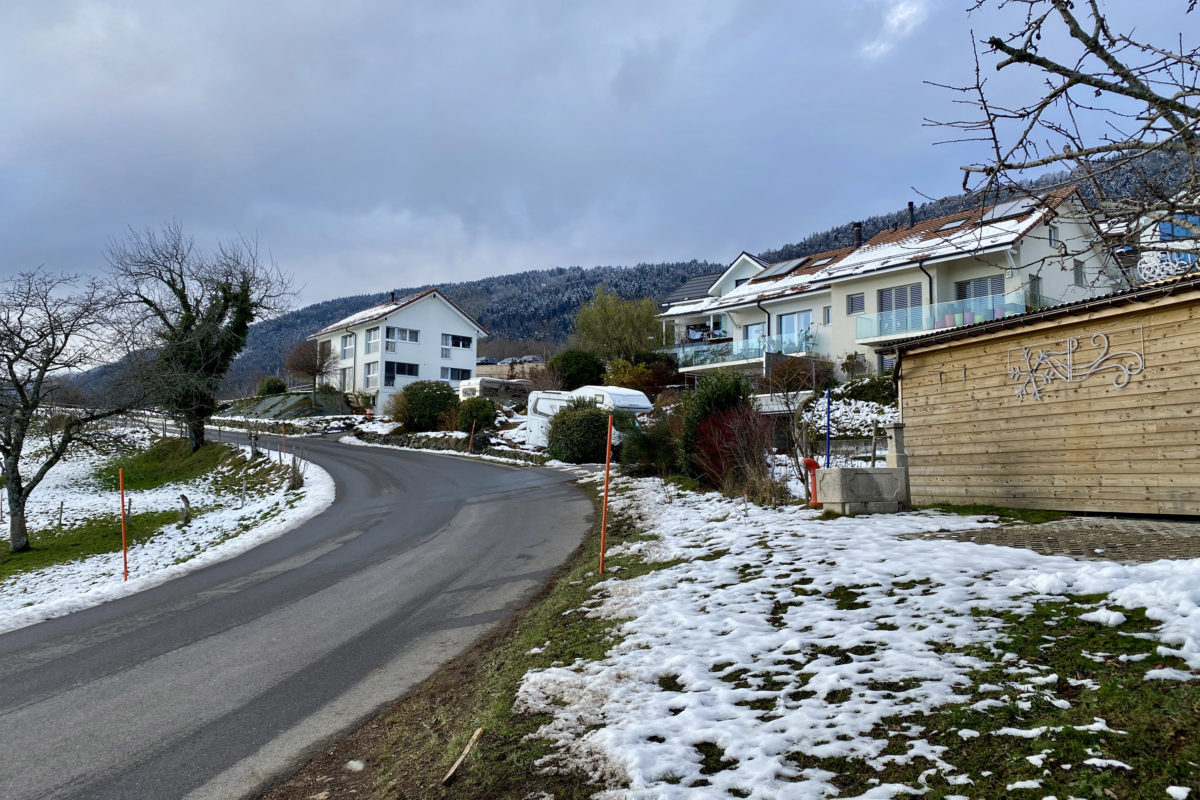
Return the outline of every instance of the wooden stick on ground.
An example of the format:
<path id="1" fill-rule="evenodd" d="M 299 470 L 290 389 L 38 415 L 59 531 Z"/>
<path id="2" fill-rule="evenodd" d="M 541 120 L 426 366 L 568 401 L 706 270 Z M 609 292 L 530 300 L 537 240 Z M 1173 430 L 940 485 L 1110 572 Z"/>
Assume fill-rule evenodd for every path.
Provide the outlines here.
<path id="1" fill-rule="evenodd" d="M 478 740 L 483 732 L 483 728 L 479 727 L 474 733 L 468 742 L 462 753 L 450 769 L 441 782 L 443 786 L 448 785 L 455 773 Z"/>

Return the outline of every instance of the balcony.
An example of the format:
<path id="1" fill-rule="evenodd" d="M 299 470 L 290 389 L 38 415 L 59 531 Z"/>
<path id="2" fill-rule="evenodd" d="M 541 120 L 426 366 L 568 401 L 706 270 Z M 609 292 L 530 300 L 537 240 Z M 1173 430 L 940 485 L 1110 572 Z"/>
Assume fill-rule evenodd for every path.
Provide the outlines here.
<path id="1" fill-rule="evenodd" d="M 819 334 L 817 329 L 810 328 L 807 332 L 739 340 L 729 339 L 722 341 L 694 344 L 685 344 L 666 350 L 676 357 L 681 369 L 728 365 L 737 362 L 747 362 L 762 359 L 765 353 L 776 353 L 790 355 L 813 355 L 830 351 L 828 337 L 823 328 Z"/>
<path id="2" fill-rule="evenodd" d="M 1006 294 L 986 296 L 871 314 L 864 314 L 856 316 L 856 339 L 859 344 L 870 344 L 913 336 L 936 330 L 956 327 L 1003 318 L 1058 304 L 1059 300 L 1024 291 L 1017 291 Z"/>

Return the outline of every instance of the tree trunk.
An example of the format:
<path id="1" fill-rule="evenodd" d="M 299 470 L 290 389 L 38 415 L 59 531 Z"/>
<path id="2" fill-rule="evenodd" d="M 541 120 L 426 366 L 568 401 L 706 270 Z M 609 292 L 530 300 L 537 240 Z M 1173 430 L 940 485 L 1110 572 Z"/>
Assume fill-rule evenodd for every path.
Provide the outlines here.
<path id="1" fill-rule="evenodd" d="M 30 547 L 26 522 L 24 501 L 14 500 L 11 493 L 9 494 L 10 514 L 9 524 L 10 536 L 10 552 L 16 553 L 28 551 Z"/>
<path id="2" fill-rule="evenodd" d="M 203 418 L 197 419 L 193 418 L 189 418 L 186 422 L 187 433 L 192 453 L 198 451 L 205 443 L 205 421 Z"/>

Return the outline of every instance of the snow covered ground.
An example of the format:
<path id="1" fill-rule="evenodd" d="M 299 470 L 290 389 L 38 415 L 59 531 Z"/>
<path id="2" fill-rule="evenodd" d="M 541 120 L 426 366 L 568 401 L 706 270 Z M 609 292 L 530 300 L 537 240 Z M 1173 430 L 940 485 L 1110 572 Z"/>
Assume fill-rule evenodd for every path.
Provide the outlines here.
<path id="1" fill-rule="evenodd" d="M 526 674 L 513 709 L 552 718 L 538 733 L 556 746 L 540 767 L 587 776 L 614 789 L 601 798 L 821 798 L 841 794 L 827 769 L 799 769 L 787 754 L 826 758 L 850 757 L 875 767 L 899 759 L 927 758 L 950 784 L 969 784 L 970 778 L 945 761 L 914 725 L 907 754 L 894 754 L 873 731 L 881 721 L 968 700 L 969 672 L 985 664 L 962 649 L 981 644 L 1002 664 L 1011 661 L 1012 686 L 995 688 L 1021 697 L 1039 692 L 1056 677 L 1038 675 L 1004 650 L 995 615 L 970 613 L 972 609 L 1029 612 L 1035 602 L 1066 594 L 1108 594 L 1108 600 L 1087 611 L 1096 625 L 1123 625 L 1124 617 L 1106 604 L 1143 608 L 1158 623 L 1159 655 L 1181 657 L 1188 669 L 1151 669 L 1145 678 L 1163 681 L 1200 679 L 1200 560 L 1161 561 L 1133 566 L 1038 555 L 1032 551 L 952 541 L 898 538 L 906 533 L 991 527 L 994 523 L 940 513 L 924 512 L 819 520 L 816 512 L 794 506 L 769 510 L 711 494 L 668 492 L 660 481 L 619 479 L 613 484 L 612 509 L 635 519 L 652 538 L 609 550 L 657 562 L 683 562 L 628 580 L 613 578 L 597 584 L 594 599 L 573 613 L 612 621 L 618 640 L 603 660 L 552 666 Z M 1079 770 L 1108 768 L 1099 742 L 1108 728 L 1101 719 L 1089 728 L 1097 737 L 1096 758 L 1073 766 Z M 859 796 L 878 798 L 920 793 L 919 788 L 880 785 Z M 724 768 L 702 772 L 704 746 L 720 748 Z M 1025 787 L 1036 788 L 1042 773 L 1033 758 Z M 1045 732 L 1013 729 L 1006 734 L 1027 739 Z M 964 740 L 978 733 L 959 730 Z"/>
<path id="2" fill-rule="evenodd" d="M 129 581 L 122 581 L 122 552 L 103 554 L 16 575 L 0 582 L 0 633 L 96 605 L 143 590 L 215 562 L 228 559 L 293 528 L 324 510 L 334 500 L 334 484 L 328 473 L 311 462 L 305 466 L 305 486 L 297 492 L 286 492 L 284 485 L 249 485 L 244 508 L 240 497 L 214 491 L 211 478 L 128 493 L 133 513 L 180 508 L 179 494 L 187 494 L 194 512 L 191 524 L 182 530 L 175 524 L 164 526 L 157 535 L 128 549 Z M 30 531 L 56 526 L 61 501 L 66 525 L 100 513 L 119 514 L 120 502 L 118 492 L 99 489 L 94 474 L 107 458 L 87 450 L 78 451 L 55 466 L 33 494 L 27 511 Z M 148 442 L 146 431 L 130 431 L 130 435 Z"/>

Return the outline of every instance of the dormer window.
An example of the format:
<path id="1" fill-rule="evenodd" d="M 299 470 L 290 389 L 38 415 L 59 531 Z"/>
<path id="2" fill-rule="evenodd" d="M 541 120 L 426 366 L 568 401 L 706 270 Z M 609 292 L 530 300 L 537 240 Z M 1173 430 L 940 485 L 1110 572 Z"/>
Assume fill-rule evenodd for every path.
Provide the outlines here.
<path id="1" fill-rule="evenodd" d="M 938 232 L 950 230 L 957 228 L 963 225 L 968 220 L 964 219 L 953 220 L 945 223 L 937 229 Z"/>

